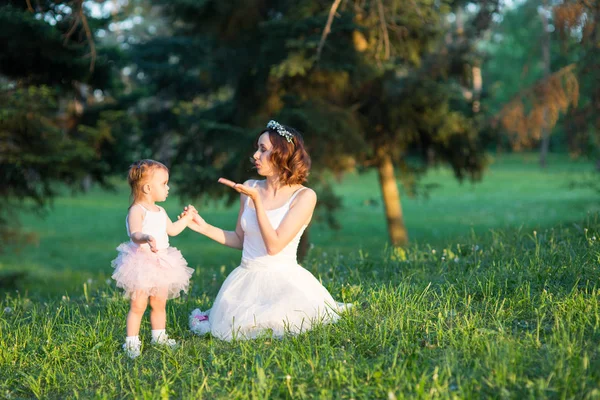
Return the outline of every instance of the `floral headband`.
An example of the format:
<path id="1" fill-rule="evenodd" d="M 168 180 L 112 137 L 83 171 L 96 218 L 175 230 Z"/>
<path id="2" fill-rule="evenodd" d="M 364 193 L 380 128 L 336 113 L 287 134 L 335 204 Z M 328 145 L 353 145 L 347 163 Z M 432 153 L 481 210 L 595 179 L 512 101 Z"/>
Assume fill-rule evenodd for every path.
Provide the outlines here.
<path id="1" fill-rule="evenodd" d="M 277 122 L 273 120 L 270 120 L 267 125 L 267 128 L 275 130 L 278 134 L 286 139 L 289 143 L 293 143 L 293 134 L 291 133 L 283 126 Z"/>

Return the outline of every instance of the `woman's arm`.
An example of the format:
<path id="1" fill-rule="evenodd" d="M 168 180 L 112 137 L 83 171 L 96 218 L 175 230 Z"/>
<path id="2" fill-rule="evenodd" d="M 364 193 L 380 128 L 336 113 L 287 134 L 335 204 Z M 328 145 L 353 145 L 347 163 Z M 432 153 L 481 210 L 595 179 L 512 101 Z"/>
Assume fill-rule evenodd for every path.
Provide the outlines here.
<path id="1" fill-rule="evenodd" d="M 268 254 L 273 255 L 277 254 L 286 247 L 301 229 L 303 225 L 308 224 L 313 214 L 317 199 L 316 193 L 311 189 L 302 190 L 297 196 L 283 220 L 280 224 L 277 229 L 273 228 L 268 218 L 257 189 L 248 185 L 248 181 L 243 184 L 236 183 L 227 179 L 220 178 L 219 182 L 231 187 L 235 190 L 250 197 L 254 203 L 260 230 Z"/>
<path id="2" fill-rule="evenodd" d="M 243 213 L 247 196 L 243 194 L 240 197 L 240 207 L 235 231 L 227 231 L 209 224 L 199 215 L 195 214 L 192 222 L 187 226 L 191 229 L 219 243 L 232 248 L 239 249 L 243 249 L 244 233 L 241 227 L 241 217 Z"/>
<path id="3" fill-rule="evenodd" d="M 311 189 L 307 189 L 299 193 L 289 210 L 277 229 L 273 228 L 267 216 L 262 202 L 258 196 L 254 201 L 259 225 L 262 237 L 265 243 L 268 255 L 273 255 L 277 254 L 285 248 L 299 232 L 303 225 L 307 224 L 311 218 L 316 205 L 317 197 L 315 192 Z"/>

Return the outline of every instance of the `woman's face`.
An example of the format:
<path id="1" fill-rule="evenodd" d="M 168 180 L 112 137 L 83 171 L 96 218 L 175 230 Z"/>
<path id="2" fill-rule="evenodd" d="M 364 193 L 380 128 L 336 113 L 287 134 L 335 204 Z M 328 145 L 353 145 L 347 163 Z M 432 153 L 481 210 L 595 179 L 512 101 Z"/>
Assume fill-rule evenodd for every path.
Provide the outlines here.
<path id="1" fill-rule="evenodd" d="M 254 163 L 256 167 L 258 173 L 262 176 L 270 176 L 276 174 L 277 172 L 270 160 L 270 158 L 273 147 L 269 137 L 269 133 L 265 131 L 259 138 L 257 143 L 258 147 L 256 152 L 253 155 Z"/>

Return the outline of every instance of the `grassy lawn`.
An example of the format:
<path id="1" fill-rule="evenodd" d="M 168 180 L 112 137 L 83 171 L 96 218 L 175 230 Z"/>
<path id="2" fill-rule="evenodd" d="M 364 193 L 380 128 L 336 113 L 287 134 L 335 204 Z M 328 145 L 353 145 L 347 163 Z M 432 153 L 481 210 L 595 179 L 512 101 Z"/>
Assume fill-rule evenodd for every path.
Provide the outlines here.
<path id="1" fill-rule="evenodd" d="M 350 175 L 336 187 L 345 204 L 339 215 L 343 228 L 335 233 L 318 224 L 313 227 L 314 246 L 304 266 L 319 278 L 337 299 L 357 305 L 335 325 L 322 326 L 306 334 L 275 341 L 268 337 L 247 342 L 223 343 L 208 337 L 195 337 L 187 330 L 187 316 L 194 307 L 208 308 L 227 274 L 236 266 L 240 253 L 217 246 L 189 231 L 171 240 L 196 270 L 190 295 L 168 302 L 168 330 L 182 345 L 174 351 L 150 346 L 149 322 L 145 317 L 141 334 L 145 344 L 141 358 L 131 361 L 120 351 L 128 306 L 110 280 L 110 261 L 115 255 L 114 247 L 126 239 L 124 222 L 129 194 L 94 191 L 84 196 L 59 198 L 45 220 L 23 215 L 24 227 L 39 233 L 39 244 L 0 257 L 0 272 L 25 271 L 26 277 L 0 295 L 0 398 L 389 398 L 600 398 L 600 203 L 598 194 L 582 189 L 570 190 L 567 185 L 591 167 L 559 157 L 551 158 L 548 171 L 539 170 L 535 156 L 510 156 L 495 161 L 480 184 L 456 183 L 448 170 L 433 170 L 423 181 L 439 185 L 429 199 L 403 197 L 403 207 L 412 243 L 406 250 L 386 249 L 386 228 L 375 174 Z M 232 229 L 238 210 L 214 206 L 201 209 L 208 221 Z M 180 206 L 174 197 L 164 204 L 173 219 Z"/>
<path id="2" fill-rule="evenodd" d="M 581 220 L 591 213 L 600 211 L 600 195 L 590 190 L 570 190 L 568 184 L 592 168 L 585 162 L 574 162 L 563 155 L 550 158 L 550 167 L 544 171 L 537 166 L 537 155 L 512 155 L 494 161 L 481 182 L 474 184 L 468 182 L 458 183 L 448 169 L 432 170 L 423 180 L 424 184 L 437 185 L 428 198 L 402 196 L 402 205 L 411 242 L 441 246 L 466 240 L 473 234 L 486 234 L 491 229 L 518 228 L 533 230 Z M 123 185 L 117 193 L 104 192 L 97 189 L 84 196 L 58 198 L 46 218 L 41 219 L 34 215 L 22 215 L 24 228 L 38 233 L 39 244 L 27 247 L 19 252 L 0 255 L 0 271 L 24 271 L 27 275 L 17 288 L 51 296 L 81 291 L 82 284 L 88 280 L 105 281 L 112 274 L 110 262 L 116 255 L 115 249 L 120 242 L 127 240 L 124 223 L 128 205 L 128 189 Z M 343 228 L 335 232 L 316 222 L 311 230 L 312 256 L 319 257 L 323 254 L 350 254 L 359 250 L 372 254 L 380 254 L 387 244 L 387 233 L 376 173 L 372 172 L 360 175 L 349 175 L 334 187 L 343 200 L 343 208 L 336 214 Z M 219 245 L 188 230 L 171 239 L 171 244 L 180 249 L 192 267 L 221 276 L 232 270 L 239 262 L 240 252 Z M 203 206 L 196 204 L 209 222 L 226 229 L 234 229 L 238 207 Z M 176 194 L 163 204 L 173 220 L 182 207 Z"/>
<path id="3" fill-rule="evenodd" d="M 145 319 L 141 334 L 145 344 L 141 357 L 130 361 L 120 349 L 128 306 L 110 284 L 92 282 L 81 294 L 43 301 L 21 292 L 6 294 L 0 302 L 0 396 L 4 398 L 178 398 L 260 399 L 281 398 L 425 398 L 600 398 L 600 288 L 600 218 L 596 215 L 583 224 L 534 232 L 507 230 L 446 247 L 414 246 L 405 251 L 390 251 L 374 257 L 356 252 L 312 259 L 304 266 L 320 278 L 336 298 L 356 304 L 338 323 L 278 341 L 267 336 L 248 342 L 222 342 L 210 338 L 193 336 L 187 329 L 187 317 L 192 308 L 209 306 L 224 275 L 200 269 L 191 295 L 168 303 L 168 331 L 181 342 L 178 349 L 170 350 L 149 346 L 149 325 Z"/>

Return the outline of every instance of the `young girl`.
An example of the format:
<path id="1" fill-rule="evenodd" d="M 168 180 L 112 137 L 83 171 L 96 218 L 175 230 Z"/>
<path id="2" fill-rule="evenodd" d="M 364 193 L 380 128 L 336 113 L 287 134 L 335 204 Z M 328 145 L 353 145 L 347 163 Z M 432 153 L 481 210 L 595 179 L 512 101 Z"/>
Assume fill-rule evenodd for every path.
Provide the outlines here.
<path id="1" fill-rule="evenodd" d="M 127 319 L 127 336 L 123 348 L 129 357 L 134 358 L 141 354 L 141 342 L 138 336 L 142 317 L 146 309 L 149 300 L 151 308 L 150 318 L 152 330 L 152 344 L 166 345 L 170 347 L 176 346 L 176 342 L 165 333 L 166 319 L 166 300 L 180 296 L 180 290 L 187 292 L 189 280 L 194 270 L 188 266 L 178 249 L 169 246 L 168 236 L 175 236 L 182 232 L 193 218 L 194 212 L 175 222 L 171 221 L 163 208 L 154 203 L 166 201 L 169 189 L 168 183 L 169 173 L 165 165 L 154 160 L 139 160 L 129 168 L 128 180 L 133 200 L 126 219 L 127 232 L 131 241 L 121 244 L 117 249 L 119 254 L 112 264 L 115 269 L 112 278 L 116 280 L 117 286 L 124 289 L 125 298 L 130 298 L 130 308 Z"/>

